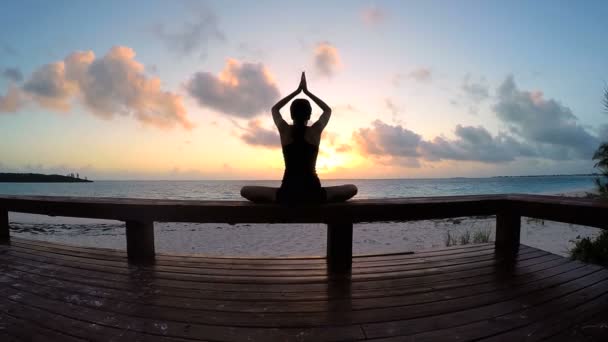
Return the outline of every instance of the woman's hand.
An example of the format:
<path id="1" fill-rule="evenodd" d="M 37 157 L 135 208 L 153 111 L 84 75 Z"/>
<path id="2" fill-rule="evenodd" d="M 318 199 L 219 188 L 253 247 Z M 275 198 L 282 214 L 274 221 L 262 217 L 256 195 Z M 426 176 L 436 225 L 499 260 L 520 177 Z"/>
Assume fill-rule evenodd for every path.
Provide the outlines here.
<path id="1" fill-rule="evenodd" d="M 301 79 L 300 83 L 298 87 L 298 90 L 302 91 L 305 93 L 309 92 L 308 91 L 307 87 L 307 83 L 305 75 L 305 72 L 302 72 Z"/>

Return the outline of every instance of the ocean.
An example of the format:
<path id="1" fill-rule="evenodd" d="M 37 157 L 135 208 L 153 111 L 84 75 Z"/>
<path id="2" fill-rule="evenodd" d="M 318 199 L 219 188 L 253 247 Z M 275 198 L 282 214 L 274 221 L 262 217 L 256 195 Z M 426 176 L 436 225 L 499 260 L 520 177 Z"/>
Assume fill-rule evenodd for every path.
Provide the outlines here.
<path id="1" fill-rule="evenodd" d="M 322 224 L 265 224 L 185 223 L 155 222 L 155 250 L 166 253 L 192 253 L 219 256 L 261 257 L 325 255 L 326 227 Z M 507 177 L 485 178 L 352 180 L 337 180 L 321 181 L 326 186 L 353 183 L 360 189 L 356 198 L 367 198 L 509 193 L 553 194 L 588 191 L 594 187 L 592 176 L 545 176 L 539 177 Z M 238 200 L 241 186 L 248 185 L 278 186 L 280 181 L 97 181 L 93 183 L 0 183 L 0 194 L 102 197 L 219 200 Z M 470 218 L 405 222 L 381 222 L 358 224 L 354 225 L 353 252 L 359 254 L 390 253 L 444 247 L 447 233 L 455 235 L 479 231 L 490 231 L 493 236 L 495 218 Z M 12 236 L 84 246 L 126 249 L 124 222 L 115 221 L 45 216 L 9 212 Z M 600 230 L 594 228 L 522 218 L 522 243 L 566 256 L 576 237 L 596 236 Z"/>
<path id="2" fill-rule="evenodd" d="M 330 186 L 351 183 L 356 185 L 359 190 L 356 198 L 384 198 L 485 194 L 512 193 L 549 194 L 592 189 L 594 185 L 592 176 L 534 176 L 530 177 L 461 178 L 423 179 L 367 179 L 345 180 L 322 180 L 323 186 Z M 229 181 L 212 180 L 208 181 L 96 181 L 92 183 L 0 183 L 0 194 L 99 197 L 171 199 L 226 200 L 240 200 L 240 188 L 246 185 L 279 186 L 281 181 Z"/>

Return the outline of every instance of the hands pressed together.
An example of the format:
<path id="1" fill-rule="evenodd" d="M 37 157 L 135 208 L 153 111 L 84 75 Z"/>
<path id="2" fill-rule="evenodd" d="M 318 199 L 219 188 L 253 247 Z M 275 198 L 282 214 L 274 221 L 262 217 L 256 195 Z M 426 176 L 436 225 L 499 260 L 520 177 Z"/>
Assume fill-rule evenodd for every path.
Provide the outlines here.
<path id="1" fill-rule="evenodd" d="M 297 91 L 300 91 L 306 93 L 304 94 L 309 94 L 308 88 L 307 87 L 307 83 L 306 79 L 305 72 L 302 72 L 301 77 L 300 83 L 297 89 Z"/>

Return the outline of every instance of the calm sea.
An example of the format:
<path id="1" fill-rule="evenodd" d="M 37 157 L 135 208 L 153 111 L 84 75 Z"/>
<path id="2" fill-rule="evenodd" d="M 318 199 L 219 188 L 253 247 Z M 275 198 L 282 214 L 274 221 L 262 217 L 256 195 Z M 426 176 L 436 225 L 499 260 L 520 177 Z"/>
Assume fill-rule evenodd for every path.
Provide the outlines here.
<path id="1" fill-rule="evenodd" d="M 536 177 L 461 178 L 431 179 L 372 179 L 350 180 L 322 180 L 324 186 L 340 185 L 346 183 L 356 184 L 360 190 L 356 198 L 382 198 L 420 196 L 431 196 L 510 193 L 540 193 L 549 194 L 593 189 L 593 176 L 540 176 Z M 93 183 L 0 183 L 0 194 L 23 195 L 44 195 L 98 197 L 117 197 L 171 199 L 230 200 L 240 200 L 240 188 L 245 185 L 279 186 L 280 181 L 97 181 Z"/>

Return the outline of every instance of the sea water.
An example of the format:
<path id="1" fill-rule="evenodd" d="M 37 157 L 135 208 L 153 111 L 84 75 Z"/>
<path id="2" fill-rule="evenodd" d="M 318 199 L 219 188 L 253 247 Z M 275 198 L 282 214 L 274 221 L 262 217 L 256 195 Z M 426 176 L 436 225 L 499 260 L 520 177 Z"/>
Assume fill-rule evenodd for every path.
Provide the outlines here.
<path id="1" fill-rule="evenodd" d="M 341 180 L 322 180 L 323 186 L 331 186 L 349 183 L 355 184 L 359 190 L 356 198 L 383 198 L 484 194 L 515 193 L 548 194 L 593 189 L 593 176 L 529 176 L 525 177 L 464 178 L 419 179 L 363 179 Z M 246 185 L 269 186 L 279 186 L 281 181 L 226 180 L 202 180 L 200 181 L 96 181 L 92 183 L 0 183 L 0 194 L 101 197 L 172 199 L 223 200 L 240 200 L 240 188 Z"/>

